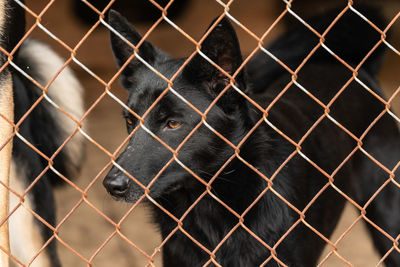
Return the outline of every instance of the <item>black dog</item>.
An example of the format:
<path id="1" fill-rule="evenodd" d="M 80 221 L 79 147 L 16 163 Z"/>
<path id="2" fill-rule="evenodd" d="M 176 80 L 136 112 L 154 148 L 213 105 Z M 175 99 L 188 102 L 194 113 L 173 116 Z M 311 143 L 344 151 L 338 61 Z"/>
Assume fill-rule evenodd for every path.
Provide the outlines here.
<path id="1" fill-rule="evenodd" d="M 177 218 L 183 217 L 182 229 L 169 236 L 179 223 L 156 206 L 154 210 L 155 221 L 159 225 L 163 239 L 169 238 L 163 247 L 163 266 L 214 266 L 216 262 L 222 266 L 277 266 L 283 263 L 289 266 L 315 266 L 326 242 L 317 233 L 329 238 L 339 219 L 346 201 L 344 195 L 353 199 L 362 207 L 391 176 L 369 159 L 370 154 L 390 170 L 400 161 L 400 134 L 394 119 L 386 112 L 361 140 L 361 149 L 352 135 L 360 138 L 367 128 L 386 107 L 354 79 L 326 110 L 321 105 L 327 105 L 339 91 L 352 77 L 353 73 L 321 47 L 300 71 L 294 84 L 272 106 L 266 116 L 231 86 L 208 112 L 203 123 L 201 116 L 174 93 L 176 92 L 203 113 L 231 80 L 197 53 L 174 80 L 172 87 L 140 122 L 132 112 L 124 110 L 129 134 L 135 130 L 126 148 L 103 182 L 108 192 L 119 201 L 135 202 L 145 193 L 142 185 L 146 186 L 152 181 L 149 196 Z M 235 86 L 248 95 L 262 107 L 266 109 L 291 81 L 291 74 L 261 51 L 249 64 L 249 76 L 244 70 L 237 71 L 243 62 L 236 33 L 225 17 L 215 27 L 201 45 L 201 52 L 231 75 L 235 74 Z M 379 40 L 381 35 L 350 10 L 339 21 L 327 36 L 324 44 L 352 66 L 356 66 Z M 128 107 L 141 117 L 167 87 L 167 83 L 136 57 L 125 66 L 121 76 L 122 85 L 129 91 Z M 400 189 L 390 182 L 366 208 L 366 217 L 395 239 L 400 234 Z M 304 26 L 285 34 L 267 49 L 294 70 L 320 40 Z M 139 56 L 168 78 L 172 77 L 187 59 L 173 59 L 145 40 L 138 49 Z M 383 97 L 374 78 L 385 50 L 381 44 L 358 71 L 357 79 Z M 113 10 L 109 18 L 110 25 L 135 46 L 142 38 L 122 16 Z M 111 33 L 111 43 L 117 64 L 120 68 L 133 55 L 133 50 L 118 35 Z M 375 246 L 382 256 L 392 248 L 393 242 L 369 224 Z M 310 21 L 317 31 L 323 32 L 339 12 L 338 10 Z M 362 13 L 382 28 L 384 23 L 376 10 L 364 7 Z M 397 248 L 388 255 L 385 262 L 388 266 L 400 266 L 400 255 Z M 175 160 L 173 153 L 151 135 L 150 130 L 172 149 L 179 148 Z M 215 176 L 209 193 L 202 195 L 207 187 L 192 174 L 208 182 Z M 299 148 L 273 128 L 278 128 L 294 142 L 301 142 Z M 236 153 L 232 145 L 237 146 L 249 132 L 249 136 Z M 303 87 L 320 100 L 320 105 L 304 92 Z M 201 196 L 201 200 L 186 214 L 187 209 Z M 153 180 L 167 163 L 170 163 L 157 179 Z M 186 141 L 185 139 L 197 125 L 197 130 Z M 227 144 L 214 130 L 231 142 Z M 268 178 L 274 176 L 269 189 Z M 342 130 L 335 122 L 340 123 L 347 131 Z M 306 133 L 315 124 L 315 128 L 310 134 Z M 261 119 L 260 126 L 250 132 Z M 230 211 L 221 202 L 230 207 L 237 215 Z M 310 207 L 306 206 L 318 194 Z M 283 163 L 284 168 L 274 174 Z M 120 171 L 120 166 L 130 174 Z M 239 214 L 244 220 L 240 225 Z M 284 199 L 295 207 L 290 207 Z M 232 157 L 229 164 L 223 165 Z"/>
<path id="2" fill-rule="evenodd" d="M 9 226 L 11 254 L 23 264 L 27 264 L 34 260 L 29 266 L 52 267 L 61 266 L 58 256 L 54 237 L 41 252 L 42 248 L 54 234 L 53 230 L 48 227 L 28 212 L 26 208 L 31 209 L 50 225 L 56 226 L 56 218 L 55 201 L 53 195 L 53 187 L 63 181 L 49 166 L 49 161 L 27 145 L 31 144 L 48 157 L 52 157 L 76 127 L 76 123 L 59 111 L 44 98 L 32 109 L 44 92 L 24 75 L 28 75 L 41 85 L 45 87 L 65 62 L 52 50 L 46 44 L 27 38 L 13 55 L 12 61 L 14 65 L 9 64 L 0 74 L 0 94 L 2 88 L 8 84 L 5 78 L 8 74 L 12 85 L 14 101 L 14 122 L 18 122 L 26 115 L 17 131 L 18 135 L 14 137 L 10 174 L 10 188 L 19 195 L 10 192 L 10 209 L 11 215 L 8 220 Z M 69 67 L 65 68 L 48 88 L 47 97 L 74 117 L 78 119 L 83 115 L 83 109 L 82 88 Z M 13 0 L 7 0 L 0 3 L 1 24 L 1 46 L 9 52 L 13 51 L 25 34 L 25 10 Z M 69 178 L 77 170 L 84 155 L 81 136 L 75 135 L 67 144 L 54 158 L 51 167 L 58 172 Z M 6 64 L 7 60 L 6 54 L 1 53 L 1 65 Z M 32 185 L 28 193 L 23 193 Z M 23 201 L 18 197 L 24 195 Z"/>

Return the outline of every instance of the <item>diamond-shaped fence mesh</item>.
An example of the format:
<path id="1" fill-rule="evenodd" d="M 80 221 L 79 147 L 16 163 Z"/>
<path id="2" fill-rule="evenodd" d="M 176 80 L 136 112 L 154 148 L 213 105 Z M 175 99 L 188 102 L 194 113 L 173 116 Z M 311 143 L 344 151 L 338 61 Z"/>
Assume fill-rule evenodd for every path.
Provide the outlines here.
<path id="1" fill-rule="evenodd" d="M 62 266 L 162 266 L 161 255 L 165 247 L 178 233 L 203 253 L 208 260 L 191 266 L 223 266 L 221 250 L 236 241 L 232 238 L 238 231 L 265 253 L 261 266 L 289 266 L 286 256 L 280 257 L 280 247 L 301 228 L 311 232 L 315 239 L 322 240 L 325 247 L 317 262 L 321 266 L 391 266 L 386 260 L 396 253 L 400 255 L 399 232 L 393 233 L 382 224 L 382 220 L 393 224 L 400 223 L 400 182 L 399 178 L 400 156 L 395 147 L 389 163 L 381 161 L 389 155 L 378 155 L 364 143 L 370 132 L 379 131 L 381 120 L 390 120 L 400 126 L 400 89 L 398 77 L 400 56 L 399 41 L 400 11 L 397 1 L 381 1 L 388 23 L 382 28 L 360 11 L 355 1 L 333 1 L 340 9 L 323 33 L 315 29 L 302 12 L 302 1 L 218 1 L 137 1 L 74 1 L 49 1 L 3 1 L 2 6 L 10 3 L 25 12 L 27 23 L 24 35 L 11 50 L 0 47 L 5 59 L 0 71 L 25 78 L 23 84 L 39 88 L 41 93 L 20 112 L 20 103 L 15 103 L 15 121 L 7 110 L 8 101 L 0 100 L 1 152 L 2 167 L 7 167 L 10 144 L 14 142 L 14 150 L 21 146 L 29 157 L 12 154 L 10 177 L 30 177 L 20 183 L 0 177 L 2 200 L 10 199 L 9 205 L 1 202 L 5 211 L 0 220 L 4 236 L 0 237 L 3 263 L 15 266 L 57 266 L 50 251 L 57 251 Z M 330 32 L 345 14 L 356 15 L 380 37 L 357 65 L 347 62 L 326 43 Z M 199 120 L 178 145 L 171 146 L 144 123 L 167 94 L 186 104 Z M 264 107 L 235 82 L 241 72 L 260 53 L 280 66 L 289 78 L 285 84 L 278 84 L 275 98 Z M 175 84 L 186 67 L 199 55 L 218 70 L 226 83 L 204 110 L 198 108 Z M 133 136 L 143 132 L 171 155 L 145 184 L 116 161 Z M 117 82 L 120 76 L 134 59 L 153 72 L 155 77 L 165 82 L 165 87 L 146 110 L 140 113 L 126 103 L 127 95 Z M 177 166 L 186 170 L 202 190 L 192 197 L 191 203 L 182 214 L 173 214 L 162 199 L 151 195 L 153 187 L 167 169 Z M 209 116 L 224 96 L 236 92 L 245 103 L 261 115 L 238 142 L 233 142 Z M 233 200 L 222 197 L 213 190 L 214 182 L 225 177 L 224 170 L 234 161 L 238 161 L 261 180 L 264 185 L 240 212 L 231 206 Z M 231 73 L 202 51 L 202 44 L 223 19 L 228 19 L 236 30 L 242 47 L 243 62 Z M 209 131 L 230 149 L 230 153 L 214 173 L 202 173 L 192 169 L 180 155 L 195 136 Z M 303 86 L 302 71 L 320 50 L 328 53 L 343 68 L 338 72 L 347 73 L 346 80 L 342 80 L 329 99 L 320 99 L 318 89 Z M 263 126 L 269 127 L 278 140 L 294 148 L 282 158 L 276 159 L 276 167 L 268 174 L 242 155 L 241 148 Z M 245 221 L 264 197 L 285 206 L 293 219 L 278 236 L 273 244 L 269 242 Z M 189 216 L 204 199 L 212 200 L 214 205 L 231 219 L 212 245 L 200 241 L 186 226 Z M 315 120 L 294 136 L 289 128 L 278 127 L 271 113 L 282 103 L 290 90 L 301 90 L 306 103 L 315 108 Z M 312 167 L 312 175 L 324 180 L 306 203 L 300 204 L 275 185 L 294 159 Z M 355 84 L 362 89 L 359 93 L 382 106 L 378 113 L 358 115 L 370 118 L 370 124 L 361 132 L 353 132 L 351 124 L 336 117 L 333 110 L 346 96 L 346 89 Z M 297 65 L 286 61 L 284 55 L 276 55 L 266 47 L 288 27 L 287 20 L 311 32 L 316 44 Z M 354 199 L 348 189 L 335 181 L 354 156 L 369 162 L 366 172 L 377 173 L 386 178 L 373 187 L 363 203 Z M 338 161 L 322 166 L 319 159 L 303 150 L 313 135 L 327 134 L 319 129 L 326 123 L 332 126 L 352 148 Z M 133 44 L 108 23 L 106 14 L 110 9 L 127 2 L 139 15 L 141 8 L 152 8 L 156 17 L 150 21 L 136 24 L 143 36 L 138 44 Z M 53 63 L 46 67 L 48 79 L 36 80 L 35 65 L 21 65 L 14 55 L 32 37 L 50 46 L 64 59 L 49 59 Z M 337 231 L 331 236 L 311 223 L 316 212 L 314 208 L 328 191 L 330 195 L 345 201 L 348 205 Z M 102 186 L 103 178 L 113 165 L 136 183 L 143 193 L 133 205 L 114 201 Z M 47 145 L 32 141 L 37 139 L 26 135 L 23 129 L 29 124 L 43 143 L 52 133 L 45 133 L 44 123 L 29 118 L 45 104 L 57 120 L 62 119 L 68 131 L 51 154 L 42 149 Z M 159 47 L 177 57 L 188 56 L 172 74 L 165 75 L 138 53 L 141 46 L 151 39 Z M 383 46 L 387 51 L 379 80 L 387 96 L 378 94 L 361 75 L 366 62 Z M 110 31 L 136 52 L 117 70 L 112 59 L 109 37 Z M 82 113 L 73 106 L 82 104 L 70 89 L 58 86 L 72 68 L 84 89 L 85 107 Z M 174 226 L 160 236 L 142 202 L 165 214 Z M 388 187 L 395 196 L 382 206 L 384 219 L 376 221 L 370 217 L 367 209 Z M 373 252 L 362 222 L 376 235 L 390 243 L 385 252 Z M 64 186 L 54 190 L 55 199 L 43 193 L 43 182 L 50 173 Z M 63 161 L 65 150 L 74 155 L 72 164 L 81 165 L 80 174 L 62 169 L 56 163 Z M 121 108 L 139 123 L 126 136 Z M 172 16 L 172 8 L 181 5 L 185 15 Z M 38 60 L 49 55 L 41 54 L 40 50 L 29 50 Z M 37 170 L 30 168 L 38 159 L 44 167 Z M 83 15 L 90 23 L 90 27 L 76 20 Z M 4 228 L 9 225 L 10 245 Z M 320 145 L 329 154 L 336 150 Z M 55 220 L 47 212 L 58 212 Z M 293 252 L 294 258 L 306 255 Z M 216 17 L 209 29 L 202 35 L 208 25 Z M 10 85 L 6 82 L 1 82 L 2 88 Z M 87 151 L 80 155 L 83 145 Z M 397 146 L 388 142 L 385 147 Z M 296 119 L 297 114 L 286 114 Z M 238 200 L 243 196 L 230 196 Z M 352 113 L 352 106 L 346 112 Z M 57 87 L 58 93 L 51 92 Z"/>

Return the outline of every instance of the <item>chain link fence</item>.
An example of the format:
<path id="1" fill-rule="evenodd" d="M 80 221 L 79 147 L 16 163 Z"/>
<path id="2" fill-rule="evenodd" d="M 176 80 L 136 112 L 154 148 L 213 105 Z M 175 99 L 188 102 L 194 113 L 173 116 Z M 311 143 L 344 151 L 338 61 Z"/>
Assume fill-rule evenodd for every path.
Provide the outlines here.
<path id="1" fill-rule="evenodd" d="M 140 61 L 168 84 L 165 90 L 143 115 L 137 114 L 125 104 L 126 96 L 117 83 L 124 68 L 114 71 L 115 62 L 109 62 L 107 66 L 102 66 L 101 55 L 91 51 L 104 51 L 91 46 L 108 47 L 110 41 L 104 37 L 110 32 L 122 37 L 108 22 L 105 15 L 117 1 L 112 0 L 101 10 L 97 9 L 95 2 L 80 1 L 98 18 L 88 29 L 76 22 L 63 21 L 64 16 L 58 13 L 62 8 L 56 6 L 62 1 L 52 0 L 34 4 L 30 1 L 11 0 L 25 11 L 28 18 L 28 25 L 24 36 L 12 51 L 0 48 L 7 60 L 0 70 L 4 71 L 8 67 L 20 73 L 43 92 L 18 121 L 12 121 L 3 114 L 0 115 L 14 130 L 0 146 L 1 151 L 16 138 L 48 163 L 38 176 L 31 177 L 32 182 L 20 192 L 5 182 L 0 182 L 17 201 L 1 221 L 2 226 L 6 225 L 19 210 L 23 209 L 34 219 L 35 223 L 50 229 L 51 235 L 38 246 L 28 260 L 20 258 L 4 245 L 0 248 L 14 266 L 34 266 L 52 243 L 57 243 L 61 261 L 66 266 L 79 263 L 83 266 L 109 266 L 118 265 L 135 266 L 144 263 L 148 266 L 160 266 L 160 255 L 166 243 L 178 232 L 182 233 L 208 255 L 209 259 L 203 266 L 221 266 L 215 255 L 239 227 L 269 251 L 261 267 L 275 262 L 279 266 L 288 266 L 279 257 L 276 250 L 298 225 L 303 225 L 324 241 L 327 247 L 319 261 L 319 266 L 328 266 L 333 258 L 337 259 L 336 264 L 352 266 L 353 262 L 343 254 L 339 247 L 361 221 L 373 228 L 393 244 L 384 255 L 370 265 L 382 265 L 390 253 L 400 253 L 399 241 L 400 233 L 394 236 L 368 217 L 367 208 L 386 187 L 391 186 L 400 191 L 399 179 L 400 155 L 394 155 L 396 164 L 390 168 L 381 162 L 363 146 L 363 140 L 380 119 L 387 115 L 400 126 L 400 118 L 393 109 L 399 100 L 400 86 L 395 80 L 390 83 L 390 93 L 385 100 L 358 77 L 363 65 L 379 47 L 385 46 L 392 61 L 399 61 L 400 50 L 386 35 L 400 23 L 400 14 L 398 10 L 389 18 L 385 28 L 380 28 L 359 10 L 353 1 L 337 1 L 343 7 L 325 31 L 319 33 L 295 9 L 296 1 L 284 1 L 274 8 L 278 14 L 271 12 L 268 25 L 247 26 L 232 10 L 239 0 L 223 1 L 208 1 L 218 18 L 204 35 L 189 32 L 181 25 L 182 20 L 171 19 L 167 12 L 174 4 L 174 0 L 162 5 L 152 0 L 147 1 L 158 10 L 160 16 L 143 31 L 143 41 L 156 37 L 158 28 L 169 27 L 167 33 L 159 35 L 159 46 L 168 52 L 168 47 L 179 46 L 178 41 L 186 48 L 175 53 L 179 56 L 190 55 L 172 77 L 168 78 L 136 54 L 135 59 Z M 239 39 L 248 39 L 244 60 L 239 69 L 243 68 L 257 52 L 263 53 L 285 69 L 291 78 L 268 107 L 263 107 L 237 87 L 235 81 L 238 71 L 231 75 L 201 52 L 201 45 L 222 18 L 228 18 L 238 31 Z M 123 170 L 116 162 L 118 156 L 131 138 L 140 128 L 144 130 L 172 153 L 172 157 L 148 185 L 144 185 L 123 169 L 124 173 L 139 184 L 145 192 L 134 205 L 118 203 L 107 204 L 113 201 L 101 186 L 102 179 L 113 165 Z M 139 124 L 128 136 L 121 134 L 124 123 L 121 118 L 118 126 L 106 123 L 117 120 L 122 107 L 142 122 L 167 92 L 174 94 L 202 118 L 200 122 L 176 149 L 172 148 L 143 124 Z M 198 53 L 230 80 L 228 84 L 205 111 L 200 111 L 174 88 L 174 80 Z M 381 37 L 355 68 L 332 51 L 325 43 L 325 38 L 342 16 L 349 13 L 356 14 Z M 207 122 L 207 115 L 229 88 L 233 88 L 256 110 L 264 115 L 243 138 L 239 144 L 234 144 Z M 237 158 L 269 185 L 255 199 L 241 214 L 234 210 L 212 191 L 213 182 L 229 163 Z M 201 127 L 206 127 L 232 148 L 233 154 L 207 182 L 178 159 L 180 149 L 196 132 Z M 175 161 L 206 188 L 181 217 L 177 217 L 150 195 L 151 187 L 168 167 Z M 299 140 L 294 140 L 282 129 L 277 128 L 269 119 L 268 114 L 292 86 L 298 87 L 323 110 L 322 114 Z M 184 219 L 205 196 L 211 197 L 235 217 L 238 223 L 211 250 L 185 230 Z M 319 48 L 327 51 L 351 73 L 350 77 L 329 102 L 322 101 L 310 90 L 302 86 L 297 76 Z M 241 157 L 240 148 L 255 130 L 263 124 L 268 125 L 295 148 L 269 178 L 257 168 Z M 326 183 L 308 203 L 304 209 L 299 209 L 274 188 L 274 180 L 294 157 L 301 157 L 326 178 Z M 328 120 L 339 128 L 356 143 L 353 150 L 330 172 L 322 168 L 302 151 L 302 145 L 323 120 Z M 354 134 L 344 125 L 331 116 L 331 107 L 352 82 L 358 83 L 377 101 L 382 103 L 382 110 L 361 135 Z M 275 244 L 268 244 L 247 226 L 245 216 L 267 192 L 271 193 L 297 214 L 298 219 L 279 239 Z M 53 154 L 46 155 L 18 130 L 42 101 L 48 103 L 72 125 L 67 135 Z M 365 203 L 358 203 L 335 183 L 335 177 L 356 153 L 361 153 L 372 161 L 380 171 L 384 172 L 386 179 Z M 328 188 L 336 191 L 351 206 L 356 209 L 357 214 L 335 239 L 324 235 L 307 221 L 307 212 L 318 199 Z M 54 69 L 50 80 L 45 83 L 36 80 L 21 66 L 14 61 L 13 56 L 24 41 L 33 35 L 51 44 L 65 59 L 60 68 Z M 319 41 L 295 69 L 268 50 L 266 44 L 282 32 L 287 16 L 307 28 Z M 26 204 L 30 192 L 48 171 L 54 173 L 67 188 L 65 193 L 56 193 L 58 217 L 54 225 L 35 209 Z M 62 99 L 49 95 L 48 90 L 69 67 L 75 70 L 86 91 L 88 104 L 83 114 L 76 113 L 61 103 Z M 176 222 L 176 227 L 161 241 L 154 230 L 139 229 L 133 232 L 129 228 L 142 217 L 147 217 L 139 205 L 146 199 Z M 88 147 L 85 159 L 76 159 L 82 162 L 82 174 L 69 177 L 55 167 L 61 151 L 70 149 L 67 145 L 74 139 L 82 139 Z M 64 32 L 53 31 L 54 23 L 64 24 Z M 78 28 L 80 32 L 67 41 L 67 32 Z M 151 240 L 151 245 L 143 245 L 135 234 Z M 180 36 L 177 43 L 167 37 L 172 31 Z M 113 255 L 126 255 L 126 260 L 113 258 Z M 109 262 L 103 265 L 99 259 L 110 258 Z M 123 210 L 113 210 L 118 206 L 123 206 Z M 107 131 L 117 134 L 108 136 Z M 85 212 L 93 217 L 84 217 Z M 102 224 L 108 228 L 97 228 Z M 96 124 L 98 120 L 102 120 L 102 124 Z M 47 15 L 53 12 L 51 19 Z"/>

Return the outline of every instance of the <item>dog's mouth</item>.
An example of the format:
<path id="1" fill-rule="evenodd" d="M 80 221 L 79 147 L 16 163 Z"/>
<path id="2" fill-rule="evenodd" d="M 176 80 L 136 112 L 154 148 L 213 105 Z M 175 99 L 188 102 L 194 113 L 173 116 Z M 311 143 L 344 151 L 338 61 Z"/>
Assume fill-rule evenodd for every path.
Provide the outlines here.
<path id="1" fill-rule="evenodd" d="M 108 192 L 115 201 L 130 203 L 134 204 L 140 200 L 142 201 L 140 202 L 144 202 L 148 201 L 146 197 L 143 197 L 144 193 L 145 192 L 138 192 L 140 191 L 134 192 L 128 192 L 124 195 L 115 195 L 108 191 Z"/>
<path id="2" fill-rule="evenodd" d="M 174 194 L 174 193 L 182 188 L 182 184 L 178 182 L 175 182 L 175 183 L 168 185 L 165 189 L 160 192 L 158 192 L 155 190 L 150 188 L 150 191 L 147 198 L 145 195 L 144 190 L 143 192 L 139 192 L 137 191 L 132 193 L 128 193 L 128 196 L 126 196 L 121 199 L 118 200 L 130 203 L 135 203 L 141 199 L 141 203 L 147 203 L 152 202 L 149 198 L 156 200 L 160 198 L 163 198 L 168 195 Z"/>

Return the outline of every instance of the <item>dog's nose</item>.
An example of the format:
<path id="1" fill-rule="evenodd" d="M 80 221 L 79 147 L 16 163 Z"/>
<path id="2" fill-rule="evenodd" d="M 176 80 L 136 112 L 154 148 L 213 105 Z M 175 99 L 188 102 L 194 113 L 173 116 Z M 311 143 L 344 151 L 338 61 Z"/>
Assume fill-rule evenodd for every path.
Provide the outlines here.
<path id="1" fill-rule="evenodd" d="M 116 197 L 123 197 L 127 191 L 128 189 L 129 182 L 128 178 L 122 175 L 114 177 L 109 177 L 109 176 L 104 179 L 103 184 L 104 186 L 110 194 Z"/>

